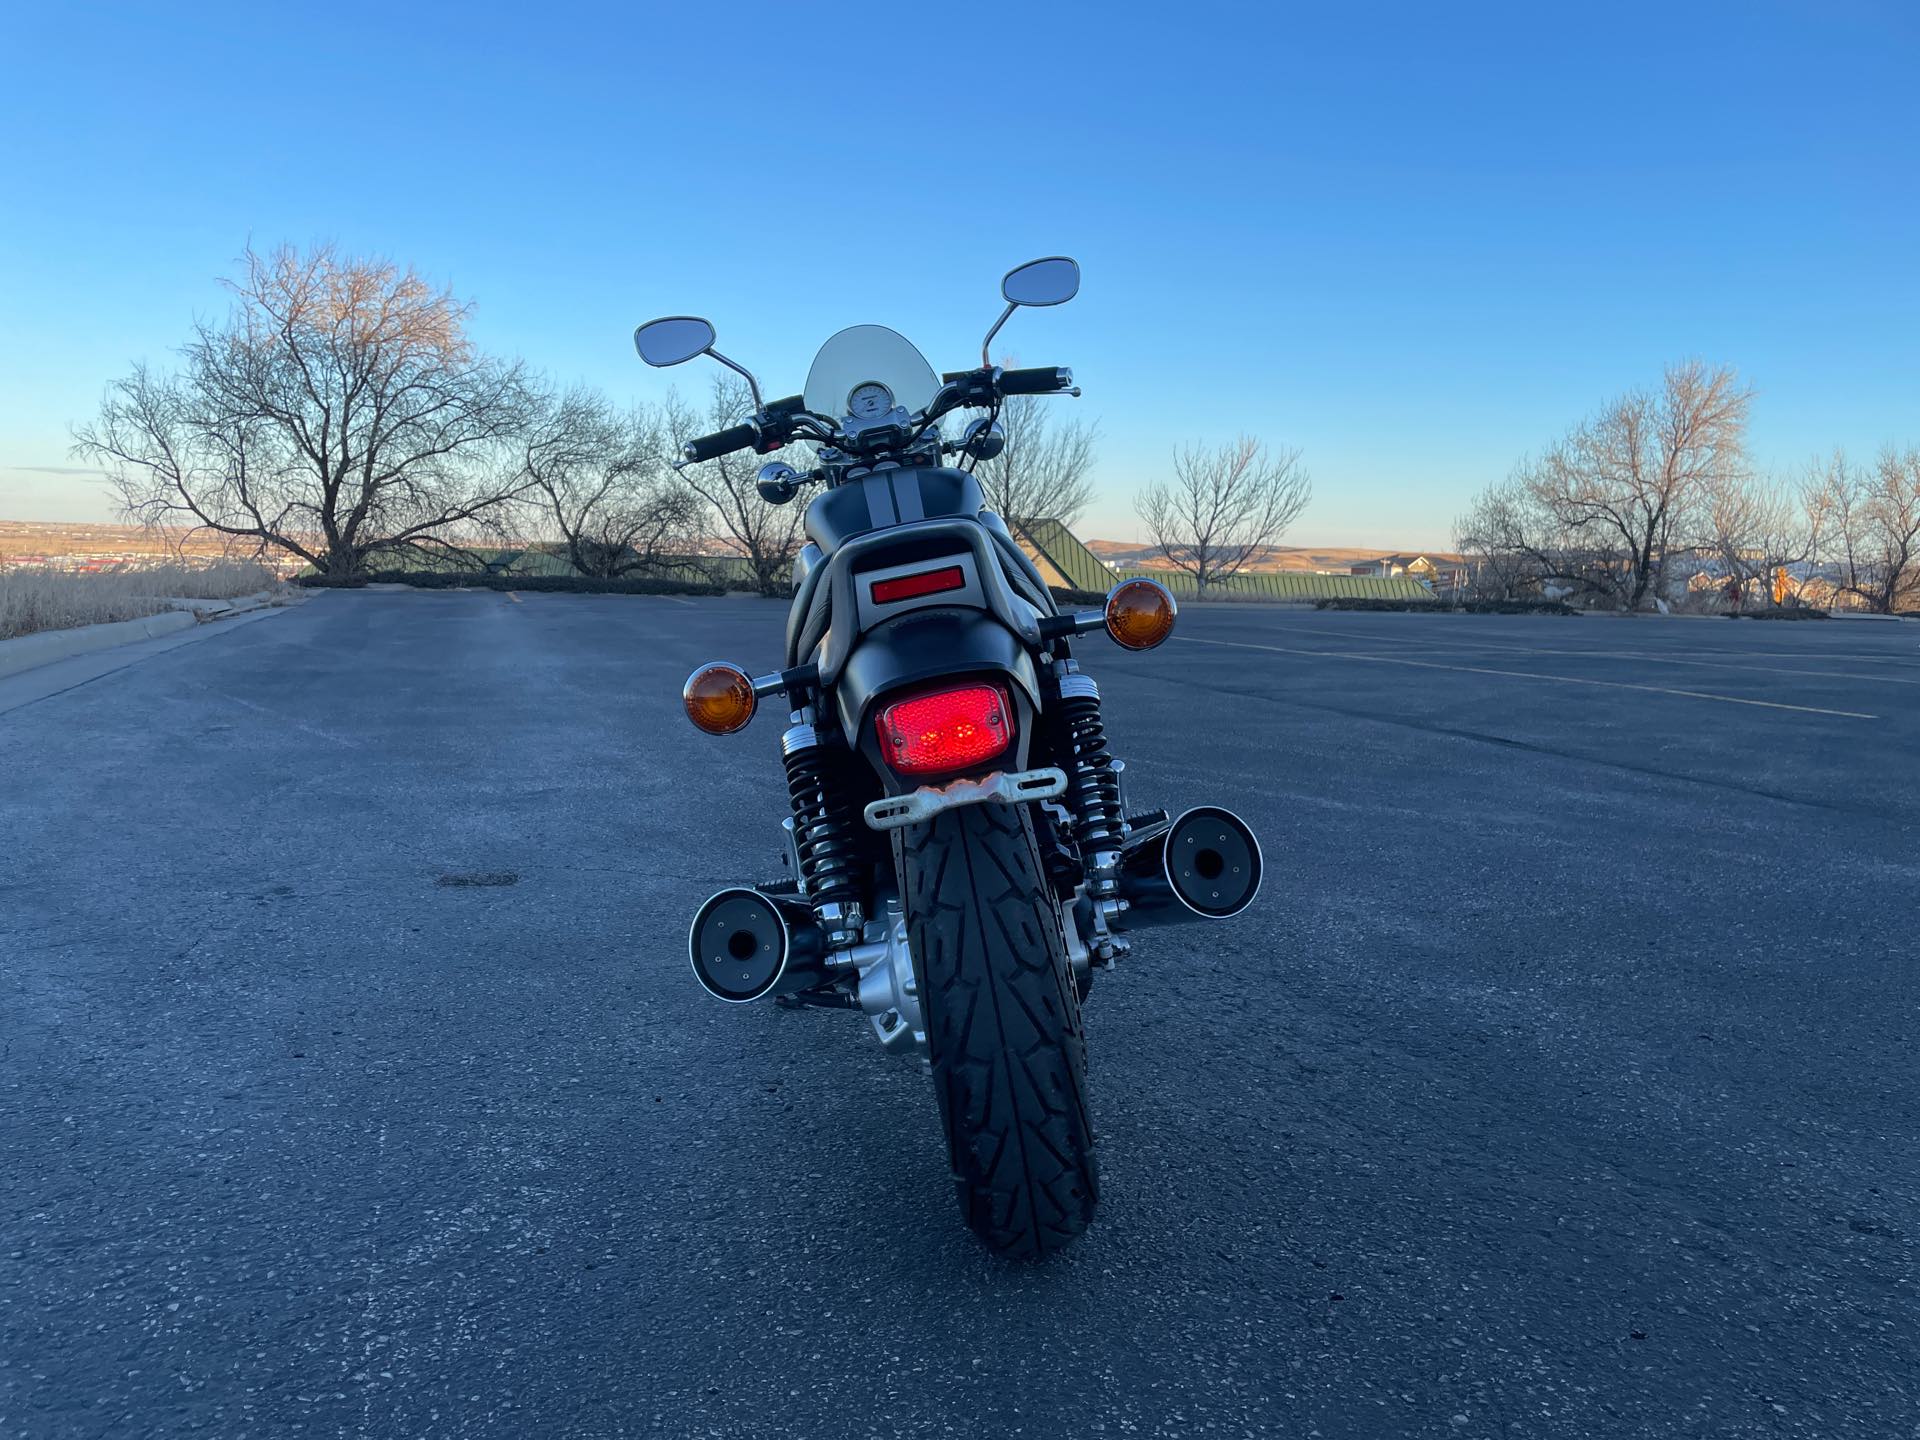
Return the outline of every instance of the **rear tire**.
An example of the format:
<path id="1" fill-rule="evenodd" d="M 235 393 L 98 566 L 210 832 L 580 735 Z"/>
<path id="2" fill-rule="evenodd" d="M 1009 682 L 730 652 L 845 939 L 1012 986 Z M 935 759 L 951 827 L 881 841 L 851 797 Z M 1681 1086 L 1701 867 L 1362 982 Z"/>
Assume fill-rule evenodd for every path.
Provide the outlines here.
<path id="1" fill-rule="evenodd" d="M 929 1042 L 931 1065 L 962 1214 L 969 1227 L 991 1250 L 1032 1259 L 1060 1250 L 1088 1227 L 1097 1201 L 1097 1179 L 1086 1093 L 1084 1037 L 1058 910 L 1047 885 L 1026 808 L 987 803 L 962 806 L 900 832 L 905 910 Z"/>

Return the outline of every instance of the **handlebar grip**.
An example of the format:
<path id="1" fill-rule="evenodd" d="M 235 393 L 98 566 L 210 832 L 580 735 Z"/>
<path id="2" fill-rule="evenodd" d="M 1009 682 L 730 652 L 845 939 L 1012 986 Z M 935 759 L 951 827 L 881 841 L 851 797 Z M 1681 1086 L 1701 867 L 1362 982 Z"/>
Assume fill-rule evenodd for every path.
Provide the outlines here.
<path id="1" fill-rule="evenodd" d="M 1064 367 L 1038 367 L 1003 371 L 998 381 L 1001 393 L 1010 395 L 1025 394 L 1046 394 L 1070 388 L 1072 383 L 1072 371 Z"/>
<path id="2" fill-rule="evenodd" d="M 697 463 L 713 459 L 721 455 L 756 445 L 759 438 L 759 428 L 751 423 L 744 423 L 720 432 L 695 439 L 683 447 L 683 456 L 687 461 Z"/>

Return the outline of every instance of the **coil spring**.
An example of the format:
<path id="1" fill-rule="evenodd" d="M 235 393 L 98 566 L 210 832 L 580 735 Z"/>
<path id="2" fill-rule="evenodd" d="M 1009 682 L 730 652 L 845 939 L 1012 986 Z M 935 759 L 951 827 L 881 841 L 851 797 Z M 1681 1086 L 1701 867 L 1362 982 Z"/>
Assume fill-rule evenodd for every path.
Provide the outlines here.
<path id="1" fill-rule="evenodd" d="M 816 907 L 832 903 L 850 904 L 859 898 L 859 823 L 852 803 L 847 799 L 845 778 L 834 754 L 822 746 L 811 726 L 796 726 L 789 730 L 782 744 L 794 822 L 794 841 L 807 898 Z"/>
<path id="2" fill-rule="evenodd" d="M 1060 711 L 1069 777 L 1067 797 L 1077 819 L 1075 832 L 1084 859 L 1090 860 L 1095 853 L 1117 849 L 1122 839 L 1122 817 L 1118 783 L 1112 769 L 1113 760 L 1108 748 L 1097 685 L 1086 675 L 1074 672 L 1060 678 Z"/>

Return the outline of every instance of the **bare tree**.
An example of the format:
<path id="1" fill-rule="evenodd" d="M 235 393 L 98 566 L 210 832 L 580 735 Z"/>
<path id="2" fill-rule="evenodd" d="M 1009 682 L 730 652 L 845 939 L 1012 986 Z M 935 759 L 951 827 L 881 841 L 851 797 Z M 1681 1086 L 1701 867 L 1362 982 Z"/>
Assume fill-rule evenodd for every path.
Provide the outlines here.
<path id="1" fill-rule="evenodd" d="M 1819 492 L 1831 509 L 1830 553 L 1838 568 L 1837 590 L 1855 597 L 1876 613 L 1893 613 L 1904 608 L 1920 608 L 1920 449 L 1888 450 L 1883 451 L 1871 469 L 1853 466 L 1838 452 L 1818 475 Z"/>
<path id="2" fill-rule="evenodd" d="M 747 561 L 756 588 L 763 595 L 781 594 L 789 584 L 791 563 L 803 543 L 804 505 L 797 501 L 773 506 L 759 495 L 756 484 L 757 472 L 770 458 L 786 460 L 800 470 L 811 467 L 811 457 L 793 447 L 771 458 L 748 451 L 736 452 L 685 469 L 685 480 L 716 517 L 726 543 Z M 671 398 L 667 425 L 676 450 L 689 439 L 735 426 L 752 413 L 751 396 L 744 382 L 730 374 L 715 377 L 708 405 L 699 413 Z"/>
<path id="3" fill-rule="evenodd" d="M 1818 551 L 1828 506 L 1820 489 L 1809 484 L 1791 484 L 1778 478 L 1737 474 L 1718 477 L 1707 486 L 1705 538 L 1726 574 L 1735 608 L 1768 604 L 1772 598 L 1774 578 L 1779 571 L 1808 562 Z"/>
<path id="4" fill-rule="evenodd" d="M 1654 597 L 1666 598 L 1668 557 L 1697 536 L 1710 487 L 1743 473 L 1745 465 L 1744 436 L 1751 391 L 1740 387 L 1732 367 L 1709 368 L 1697 359 L 1668 367 L 1660 393 L 1634 391 L 1616 400 L 1553 447 L 1532 468 L 1526 482 L 1541 510 L 1576 562 L 1563 577 L 1605 594 L 1623 609 L 1635 610 Z"/>
<path id="5" fill-rule="evenodd" d="M 570 563 L 579 574 L 611 579 L 639 571 L 656 572 L 693 549 L 698 537 L 705 502 L 667 467 L 670 444 L 666 414 L 637 407 L 621 414 L 598 392 L 578 387 L 561 395 L 543 395 L 538 414 L 522 441 L 524 472 L 531 485 L 529 496 L 545 520 L 556 528 Z"/>
<path id="6" fill-rule="evenodd" d="M 1000 456 L 979 463 L 974 469 L 990 507 L 1017 531 L 1040 519 L 1053 519 L 1070 528 L 1091 503 L 1093 486 L 1091 475 L 1098 428 L 1048 409 L 1062 404 L 1058 398 L 1024 395 L 1007 397 L 998 418 L 1006 439 Z"/>
<path id="7" fill-rule="evenodd" d="M 1664 597 L 1675 575 L 1671 562 L 1681 552 L 1712 540 L 1712 499 L 1746 484 L 1745 428 L 1751 392 L 1739 386 L 1734 370 L 1692 361 L 1668 367 L 1660 392 L 1635 391 L 1612 402 L 1537 458 L 1523 461 L 1509 481 L 1484 493 L 1460 523 L 1462 532 L 1503 550 L 1505 573 L 1632 610 Z"/>
<path id="8" fill-rule="evenodd" d="M 197 325 L 178 374 L 158 375 L 143 365 L 109 388 L 98 419 L 75 429 L 75 452 L 105 465 L 129 513 L 141 520 L 250 538 L 300 557 L 331 576 L 360 574 L 374 554 L 451 545 L 450 534 L 489 526 L 519 485 L 510 443 L 528 418 L 530 400 L 521 367 L 479 356 L 465 333 L 470 306 L 389 261 L 351 257 L 324 245 L 305 254 L 285 246 L 268 255 L 246 252 L 238 279 L 226 283 L 235 300 L 224 323 Z"/>
<path id="9" fill-rule="evenodd" d="M 1473 576 L 1473 589 L 1484 598 L 1510 600 L 1535 589 L 1540 576 L 1538 566 L 1530 559 L 1527 532 L 1529 496 L 1523 484 L 1511 480 L 1491 486 L 1476 497 L 1469 510 L 1454 523 L 1454 549 L 1466 557 Z"/>
<path id="10" fill-rule="evenodd" d="M 1283 448 L 1270 453 L 1262 442 L 1246 436 L 1215 449 L 1192 445 L 1175 453 L 1172 481 L 1155 483 L 1137 497 L 1136 508 L 1147 529 L 1151 544 L 1174 568 L 1192 576 L 1199 596 L 1236 575 L 1260 551 L 1275 544 L 1305 509 L 1311 497 L 1311 483 L 1297 449 Z"/>

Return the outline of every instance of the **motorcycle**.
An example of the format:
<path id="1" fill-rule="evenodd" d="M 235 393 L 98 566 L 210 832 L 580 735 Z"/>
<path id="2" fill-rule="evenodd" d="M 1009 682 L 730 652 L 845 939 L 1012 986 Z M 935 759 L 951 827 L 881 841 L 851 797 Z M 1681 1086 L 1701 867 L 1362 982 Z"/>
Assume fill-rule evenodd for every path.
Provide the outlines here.
<path id="1" fill-rule="evenodd" d="M 757 378 L 716 350 L 714 326 L 695 316 L 662 317 L 634 332 L 644 362 L 667 367 L 705 356 L 745 377 L 754 411 L 743 423 L 683 446 L 681 467 L 745 449 L 767 456 L 799 440 L 815 447 L 817 469 L 764 464 L 756 488 L 768 503 L 789 504 L 807 485 L 821 487 L 806 511 L 781 668 L 757 676 L 731 662 L 701 664 L 682 689 L 687 718 L 711 736 L 737 734 L 774 698 L 789 717 L 780 741 L 790 800 L 779 881 L 721 889 L 697 907 L 687 941 L 695 980 L 720 1001 L 860 1010 L 883 1048 L 926 1060 L 931 1072 L 964 1221 L 991 1250 L 1026 1258 L 1055 1252 L 1088 1228 L 1099 1198 L 1081 1011 L 1097 969 L 1112 969 L 1137 929 L 1232 917 L 1246 910 L 1260 888 L 1262 852 L 1248 824 L 1222 807 L 1129 813 L 1123 765 L 1107 744 L 1098 686 L 1073 655 L 1079 637 L 1102 630 L 1128 652 L 1163 643 L 1177 621 L 1174 595 L 1149 578 L 1116 583 L 1100 609 L 1062 609 L 1005 521 L 987 509 L 973 467 L 1001 452 L 1006 397 L 1080 394 L 1068 368 L 1001 369 L 988 359 L 992 340 L 1018 308 L 1062 305 L 1079 292 L 1079 265 L 1050 256 L 1009 271 L 978 368 L 939 375 L 902 335 L 874 324 L 839 331 L 817 353 L 801 395 L 763 402 Z M 940 422 L 959 410 L 979 411 L 953 439 Z"/>

